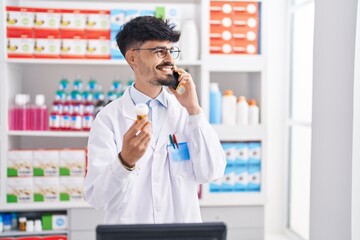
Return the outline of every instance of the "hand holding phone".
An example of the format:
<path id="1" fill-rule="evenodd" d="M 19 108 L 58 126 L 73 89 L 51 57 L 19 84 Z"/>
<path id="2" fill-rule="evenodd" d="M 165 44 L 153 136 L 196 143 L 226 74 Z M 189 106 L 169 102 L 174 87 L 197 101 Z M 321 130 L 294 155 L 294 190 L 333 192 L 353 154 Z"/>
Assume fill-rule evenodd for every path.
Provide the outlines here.
<path id="1" fill-rule="evenodd" d="M 179 82 L 180 83 L 178 79 L 179 79 L 180 73 L 175 71 L 173 71 L 174 80 L 172 81 L 171 86 L 179 95 L 183 94 L 185 90 L 185 87 L 184 86 L 180 84 L 179 86 Z"/>
<path id="2" fill-rule="evenodd" d="M 171 83 L 171 87 L 175 90 L 176 90 L 179 84 L 179 81 L 178 81 L 180 74 L 178 72 L 174 71 L 173 72 L 174 79 Z"/>

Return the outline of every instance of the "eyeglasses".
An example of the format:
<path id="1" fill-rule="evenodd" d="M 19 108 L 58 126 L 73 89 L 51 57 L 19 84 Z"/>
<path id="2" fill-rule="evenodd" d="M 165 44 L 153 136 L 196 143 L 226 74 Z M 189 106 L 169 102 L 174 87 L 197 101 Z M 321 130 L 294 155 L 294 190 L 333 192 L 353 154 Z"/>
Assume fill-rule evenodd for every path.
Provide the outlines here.
<path id="1" fill-rule="evenodd" d="M 175 59 L 178 57 L 180 52 L 181 52 L 179 48 L 175 46 L 174 46 L 170 48 L 163 47 L 147 48 L 141 48 L 131 49 L 134 50 L 144 50 L 153 51 L 153 53 L 156 53 L 158 57 L 162 59 L 166 57 L 168 52 L 169 52 L 172 58 Z"/>

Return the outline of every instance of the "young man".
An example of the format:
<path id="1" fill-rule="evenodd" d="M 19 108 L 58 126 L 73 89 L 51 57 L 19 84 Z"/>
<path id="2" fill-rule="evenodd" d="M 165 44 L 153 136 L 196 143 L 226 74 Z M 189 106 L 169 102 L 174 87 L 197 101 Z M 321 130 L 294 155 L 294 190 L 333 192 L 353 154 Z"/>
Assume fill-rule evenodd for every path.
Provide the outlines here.
<path id="1" fill-rule="evenodd" d="M 216 134 L 204 116 L 199 104 L 194 82 L 191 75 L 180 68 L 175 68 L 174 60 L 178 57 L 180 50 L 172 44 L 179 40 L 181 34 L 165 21 L 149 16 L 135 18 L 125 24 L 117 36 L 118 47 L 135 73 L 135 83 L 127 89 L 122 97 L 112 102 L 99 112 L 91 128 L 88 144 L 88 172 L 84 183 L 86 200 L 97 209 L 105 210 L 105 223 L 151 223 L 202 222 L 197 193 L 199 183 L 205 183 L 223 176 L 226 163 L 225 156 L 218 138 Z M 170 94 L 164 86 L 168 86 L 174 81 L 173 70 L 180 74 L 179 81 L 185 88 L 185 92 L 180 95 L 169 86 Z M 134 106 L 139 103 L 146 103 L 150 109 L 148 117 L 137 121 Z"/>

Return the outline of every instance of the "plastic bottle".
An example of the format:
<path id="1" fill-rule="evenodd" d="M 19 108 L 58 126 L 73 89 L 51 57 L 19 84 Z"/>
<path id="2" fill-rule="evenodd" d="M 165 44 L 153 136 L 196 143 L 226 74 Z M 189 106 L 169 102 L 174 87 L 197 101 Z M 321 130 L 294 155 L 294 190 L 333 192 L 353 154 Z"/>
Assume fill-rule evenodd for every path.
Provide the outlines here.
<path id="1" fill-rule="evenodd" d="M 108 104 L 114 100 L 118 97 L 117 92 L 115 90 L 113 84 L 110 88 L 110 89 L 107 94 L 106 100 L 106 104 Z"/>
<path id="2" fill-rule="evenodd" d="M 42 221 L 40 219 L 36 219 L 34 223 L 34 231 L 37 232 L 41 232 L 42 230 Z"/>
<path id="3" fill-rule="evenodd" d="M 34 221 L 32 220 L 27 220 L 26 225 L 26 232 L 34 232 Z"/>
<path id="4" fill-rule="evenodd" d="M 256 100 L 252 99 L 250 99 L 249 102 L 249 124 L 254 125 L 258 124 L 260 123 L 259 118 L 260 120 L 259 113 L 259 108 L 256 104 Z"/>
<path id="5" fill-rule="evenodd" d="M 80 112 L 80 108 L 77 104 L 76 106 L 75 104 L 73 113 L 71 114 L 70 125 L 70 130 L 74 131 L 78 131 L 82 130 L 82 114 Z"/>
<path id="6" fill-rule="evenodd" d="M 3 216 L 4 215 L 0 214 L 0 233 L 3 232 L 4 228 L 3 230 Z"/>
<path id="7" fill-rule="evenodd" d="M 93 93 L 97 90 L 98 84 L 96 80 L 93 76 L 90 76 L 90 77 L 87 84 L 87 90 L 91 92 L 92 93 Z"/>
<path id="8" fill-rule="evenodd" d="M 31 112 L 32 126 L 32 130 L 38 130 L 42 131 L 47 130 L 48 126 L 48 109 L 46 105 L 45 104 L 45 96 L 41 94 L 37 94 L 35 98 L 35 105 L 32 109 Z"/>
<path id="9" fill-rule="evenodd" d="M 26 231 L 26 226 L 27 218 L 25 217 L 20 217 L 19 220 L 19 231 Z"/>
<path id="10" fill-rule="evenodd" d="M 17 104 L 15 112 L 15 119 L 17 127 L 16 128 L 18 129 L 15 130 L 31 130 L 31 109 L 29 105 L 30 96 L 26 94 L 19 94 L 19 96 L 17 99 Z"/>
<path id="11" fill-rule="evenodd" d="M 70 92 L 70 88 L 68 79 L 67 77 L 63 75 L 59 83 L 59 90 L 64 91 L 62 92 L 68 93 Z"/>
<path id="12" fill-rule="evenodd" d="M 49 116 L 49 126 L 50 130 L 57 130 L 55 131 L 61 130 L 61 126 L 60 121 L 63 107 L 63 103 L 61 99 L 63 98 L 64 92 L 60 90 L 56 92 L 55 98 L 52 104 L 52 109 Z"/>
<path id="13" fill-rule="evenodd" d="M 233 94 L 233 91 L 231 90 L 225 90 L 222 99 L 222 124 L 229 125 L 235 125 L 236 123 L 236 98 Z"/>
<path id="14" fill-rule="evenodd" d="M 221 124 L 222 112 L 222 95 L 219 89 L 219 87 L 218 83 L 217 83 L 213 82 L 215 83 L 210 83 L 210 104 L 209 108 L 210 116 L 210 123 L 213 124 Z"/>
<path id="15" fill-rule="evenodd" d="M 198 60 L 199 58 L 199 36 L 196 24 L 194 20 L 192 19 L 188 19 L 184 22 L 181 33 L 182 31 L 180 42 L 181 55 L 181 59 L 185 61 L 191 61 Z"/>
<path id="16" fill-rule="evenodd" d="M 3 230 L 6 231 L 11 231 L 12 219 L 12 218 L 11 214 L 7 213 L 6 212 L 3 216 Z"/>
<path id="17" fill-rule="evenodd" d="M 104 92 L 101 89 L 103 88 L 100 86 L 98 86 L 98 90 L 94 95 L 95 100 L 94 107 L 94 118 L 96 117 L 97 113 L 101 111 L 102 108 L 106 105 L 105 96 Z"/>
<path id="18" fill-rule="evenodd" d="M 89 93 L 88 95 L 87 92 L 83 92 L 84 106 L 84 112 L 82 120 L 82 129 L 85 131 L 89 131 L 94 117 L 94 102 L 92 101 L 93 95 Z"/>
<path id="19" fill-rule="evenodd" d="M 22 94 L 16 94 L 15 97 L 14 105 L 11 107 L 10 106 L 9 115 L 9 129 L 12 130 L 18 130 L 20 129 L 20 125 L 19 120 L 22 103 L 23 99 Z"/>
<path id="20" fill-rule="evenodd" d="M 115 74 L 114 79 L 112 83 L 113 90 L 115 91 L 118 96 L 119 96 L 123 88 L 122 83 L 119 78 L 120 77 L 116 75 Z"/>
<path id="21" fill-rule="evenodd" d="M 70 129 L 70 121 L 71 115 L 73 111 L 73 106 L 71 100 L 71 96 L 69 93 L 66 97 L 66 99 L 63 105 L 63 110 L 60 116 L 60 126 L 61 130 L 65 131 L 69 131 Z"/>
<path id="22" fill-rule="evenodd" d="M 237 107 L 236 111 L 237 117 L 236 116 L 237 122 L 236 120 L 237 125 L 246 125 L 248 124 L 249 116 L 249 106 L 246 100 L 246 97 L 244 96 L 240 96 L 238 99 L 237 103 Z"/>
<path id="23" fill-rule="evenodd" d="M 17 213 L 13 212 L 12 214 L 11 212 L 12 220 L 12 224 L 11 229 L 13 230 L 17 230 L 18 226 L 18 222 Z"/>

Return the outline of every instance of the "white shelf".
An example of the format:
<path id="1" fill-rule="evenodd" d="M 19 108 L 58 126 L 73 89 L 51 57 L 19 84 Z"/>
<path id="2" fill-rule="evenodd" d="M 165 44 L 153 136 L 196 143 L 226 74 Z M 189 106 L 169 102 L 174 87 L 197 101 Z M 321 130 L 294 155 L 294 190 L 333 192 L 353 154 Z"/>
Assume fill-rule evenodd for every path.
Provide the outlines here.
<path id="1" fill-rule="evenodd" d="M 78 131 L 80 132 L 74 131 L 8 131 L 8 135 L 11 136 L 20 136 L 39 137 L 73 137 L 86 138 L 89 136 L 89 132 L 87 131 Z"/>
<path id="2" fill-rule="evenodd" d="M 47 202 L 35 203 L 8 203 L 4 204 L 0 207 L 0 211 L 12 211 L 27 210 L 31 209 L 32 210 L 50 210 L 48 209 L 55 210 L 64 210 L 72 208 L 92 208 L 89 204 L 84 201 L 80 201 L 78 202 L 55 202 L 51 203 Z"/>
<path id="3" fill-rule="evenodd" d="M 248 141 L 261 140 L 265 139 L 266 135 L 266 131 L 264 126 L 260 125 L 250 125 L 246 126 L 232 125 L 234 126 L 226 125 L 212 125 L 214 129 L 217 133 L 220 139 L 220 141 Z"/>
<path id="4" fill-rule="evenodd" d="M 0 238 L 5 237 L 13 237 L 26 236 L 43 235 L 66 235 L 68 234 L 67 230 L 46 230 L 48 231 L 32 232 L 12 231 L 9 231 L 0 233 Z"/>
<path id="5" fill-rule="evenodd" d="M 217 193 L 206 193 L 206 196 L 204 196 L 204 199 L 200 199 L 200 206 L 203 207 L 228 206 L 251 206 L 264 205 L 266 201 L 265 196 L 265 194 L 261 192 L 229 192 L 223 193 L 225 192 L 221 192 Z"/>
<path id="6" fill-rule="evenodd" d="M 9 63 L 24 64 L 42 64 L 69 65 L 105 65 L 128 66 L 127 62 L 124 60 L 111 60 L 107 59 L 103 60 L 99 59 L 100 60 L 86 59 L 37 59 L 33 58 L 25 59 L 27 58 L 21 59 L 9 59 L 9 58 L 5 61 Z M 175 62 L 179 66 L 198 66 L 202 65 L 200 60 L 192 61 L 182 61 L 180 60 Z"/>

